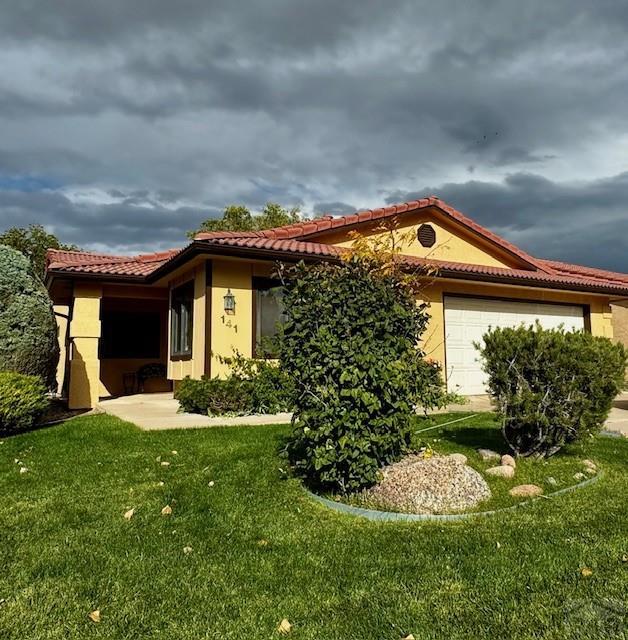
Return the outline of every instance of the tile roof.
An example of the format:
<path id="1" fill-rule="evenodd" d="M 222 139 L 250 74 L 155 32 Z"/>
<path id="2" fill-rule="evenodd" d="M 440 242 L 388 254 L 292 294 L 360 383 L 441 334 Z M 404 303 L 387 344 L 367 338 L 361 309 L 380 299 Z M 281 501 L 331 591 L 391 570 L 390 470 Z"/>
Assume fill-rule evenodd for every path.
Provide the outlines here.
<path id="1" fill-rule="evenodd" d="M 628 274 L 614 272 L 533 257 L 468 218 L 439 199 L 432 197 L 336 218 L 328 216 L 272 229 L 249 232 L 220 231 L 198 233 L 193 244 L 185 248 L 134 256 L 112 256 L 82 252 L 52 250 L 48 252 L 48 273 L 58 272 L 123 277 L 135 280 L 144 280 L 179 254 L 200 245 L 208 250 L 230 250 L 279 258 L 290 255 L 297 258 L 309 256 L 332 259 L 338 258 L 344 249 L 319 241 L 326 232 L 370 221 L 386 219 L 398 214 L 432 206 L 519 258 L 529 268 L 513 269 L 446 261 L 430 260 L 403 256 L 407 264 L 423 267 L 429 264 L 444 276 L 514 282 L 552 288 L 603 291 L 617 295 L 628 295 Z"/>
<path id="2" fill-rule="evenodd" d="M 462 224 L 487 240 L 516 256 L 525 262 L 551 274 L 552 269 L 550 265 L 542 265 L 540 261 L 520 249 L 511 243 L 491 232 L 435 196 L 430 196 L 424 199 L 395 204 L 376 209 L 359 211 L 354 214 L 339 217 L 327 216 L 276 228 L 254 232 L 201 232 L 195 236 L 195 240 L 213 240 L 217 238 L 242 238 L 259 237 L 283 239 L 290 239 L 297 238 L 302 239 L 368 222 L 385 220 L 400 214 L 417 211 L 429 207 L 435 207 L 448 217 Z"/>
<path id="3" fill-rule="evenodd" d="M 179 249 L 133 256 L 116 256 L 77 251 L 66 251 L 50 249 L 47 254 L 47 272 L 61 271 L 71 273 L 82 273 L 126 276 L 142 278 L 150 274 L 177 254 Z"/>

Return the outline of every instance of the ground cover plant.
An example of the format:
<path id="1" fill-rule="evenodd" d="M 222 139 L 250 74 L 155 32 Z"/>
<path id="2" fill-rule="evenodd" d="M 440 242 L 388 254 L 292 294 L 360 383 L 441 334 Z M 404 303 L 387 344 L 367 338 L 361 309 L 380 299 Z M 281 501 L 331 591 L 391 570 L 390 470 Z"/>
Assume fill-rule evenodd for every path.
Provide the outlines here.
<path id="1" fill-rule="evenodd" d="M 606 338 L 594 336 L 587 332 L 568 332 L 562 329 L 544 330 L 537 322 L 536 326 L 512 328 L 496 328 L 485 334 L 482 345 L 476 345 L 481 353 L 490 391 L 502 416 L 502 432 L 507 445 L 519 456 L 547 457 L 553 455 L 568 443 L 587 438 L 601 429 L 609 413 L 614 399 L 623 387 L 628 354 L 623 346 Z"/>
<path id="2" fill-rule="evenodd" d="M 46 410 L 49 404 L 46 387 L 38 376 L 30 376 L 12 372 L 0 372 L 0 432 L 9 432 L 23 430 L 33 427 Z"/>
<path id="3" fill-rule="evenodd" d="M 282 473 L 276 447 L 289 432 L 289 426 L 237 427 L 197 430 L 143 432 L 110 416 L 98 415 L 77 418 L 61 425 L 0 440 L 0 490 L 2 497 L 0 524 L 0 636 L 3 640 L 100 638 L 134 640 L 147 638 L 210 639 L 280 638 L 277 627 L 285 617 L 293 627 L 289 636 L 301 640 L 399 639 L 411 634 L 421 639 L 516 638 L 523 639 L 622 638 L 628 603 L 628 547 L 628 441 L 601 437 L 590 440 L 582 451 L 602 467 L 606 475 L 595 485 L 553 500 L 541 500 L 516 512 L 457 524 L 374 523 L 335 513 L 308 499 L 299 481 Z M 499 442 L 499 428 L 490 418 L 462 423 L 458 444 L 469 439 L 474 447 Z M 166 505 L 173 509 L 171 515 L 160 515 Z M 98 610 L 100 623 L 87 617 Z M 429 437 L 443 438 L 436 430 Z"/>

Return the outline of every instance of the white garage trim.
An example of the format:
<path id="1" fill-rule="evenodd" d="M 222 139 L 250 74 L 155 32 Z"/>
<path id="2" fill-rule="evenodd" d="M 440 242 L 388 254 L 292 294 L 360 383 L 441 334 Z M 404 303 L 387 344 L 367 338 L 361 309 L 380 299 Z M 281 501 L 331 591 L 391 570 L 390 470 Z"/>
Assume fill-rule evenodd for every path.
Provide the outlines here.
<path id="1" fill-rule="evenodd" d="M 556 328 L 562 324 L 568 330 L 584 330 L 587 326 L 588 308 L 581 305 L 535 301 L 508 300 L 496 298 L 484 298 L 450 295 L 444 295 L 445 373 L 449 390 L 465 395 L 477 395 L 486 393 L 486 379 L 481 367 L 480 356 L 473 343 L 482 341 L 482 336 L 492 327 L 513 327 L 534 324 L 537 319 L 544 328 Z"/>

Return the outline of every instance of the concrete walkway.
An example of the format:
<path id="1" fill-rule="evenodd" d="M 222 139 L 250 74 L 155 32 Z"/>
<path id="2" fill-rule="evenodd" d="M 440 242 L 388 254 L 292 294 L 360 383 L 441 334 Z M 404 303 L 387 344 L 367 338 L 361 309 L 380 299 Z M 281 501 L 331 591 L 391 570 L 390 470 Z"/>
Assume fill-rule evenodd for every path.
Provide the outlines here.
<path id="1" fill-rule="evenodd" d="M 172 393 L 140 394 L 99 401 L 97 409 L 134 424 L 144 430 L 155 430 L 246 425 L 261 425 L 289 423 L 291 419 L 291 413 L 270 414 L 235 417 L 212 417 L 178 412 L 179 406 Z M 606 429 L 628 437 L 628 392 L 617 397 L 606 425 Z M 472 412 L 480 412 L 493 410 L 488 396 L 474 396 L 469 398 L 469 403 L 462 405 L 452 405 L 437 413 L 453 411 Z"/>
<path id="2" fill-rule="evenodd" d="M 291 413 L 286 413 L 233 417 L 212 417 L 178 412 L 179 406 L 172 393 L 166 393 L 138 394 L 105 400 L 101 400 L 97 406 L 99 410 L 136 425 L 143 430 L 156 430 L 245 425 L 261 425 L 289 423 L 291 419 Z"/>

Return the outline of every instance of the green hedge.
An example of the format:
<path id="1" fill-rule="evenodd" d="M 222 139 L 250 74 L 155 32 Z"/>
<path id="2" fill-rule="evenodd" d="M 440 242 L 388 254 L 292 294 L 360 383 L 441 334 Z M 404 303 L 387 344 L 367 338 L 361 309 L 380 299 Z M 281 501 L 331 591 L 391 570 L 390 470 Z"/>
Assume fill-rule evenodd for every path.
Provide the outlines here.
<path id="1" fill-rule="evenodd" d="M 230 368 L 230 375 L 225 379 L 203 377 L 199 380 L 187 377 L 178 384 L 175 394 L 182 410 L 186 412 L 207 415 L 236 415 L 276 413 L 291 410 L 292 388 L 290 381 L 276 363 L 246 358 L 237 353 L 234 357 L 222 359 Z"/>
<path id="2" fill-rule="evenodd" d="M 523 456 L 548 456 L 558 451 L 564 444 L 582 439 L 600 430 L 608 415 L 615 397 L 623 387 L 627 356 L 625 348 L 606 338 L 593 336 L 585 332 L 567 332 L 562 329 L 545 330 L 538 324 L 532 327 L 496 328 L 485 334 L 483 345 L 478 345 L 484 362 L 484 371 L 488 374 L 490 394 L 495 398 L 503 419 L 503 435 L 510 448 L 517 454 Z"/>
<path id="3" fill-rule="evenodd" d="M 48 405 L 47 390 L 41 379 L 35 376 L 29 376 L 13 372 L 0 372 L 0 430 L 9 432 L 27 429 L 33 427 Z"/>
<path id="4" fill-rule="evenodd" d="M 57 327 L 50 299 L 44 286 L 33 273 L 29 260 L 19 252 L 0 244 L 0 335 L 0 371 L 13 371 L 29 375 L 38 375 L 50 389 L 54 388 L 56 369 L 59 357 L 59 349 L 57 335 Z"/>

